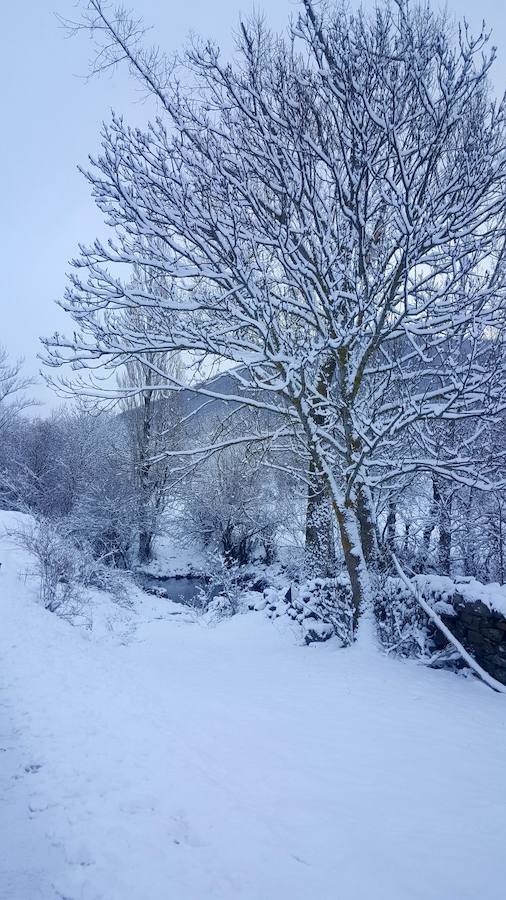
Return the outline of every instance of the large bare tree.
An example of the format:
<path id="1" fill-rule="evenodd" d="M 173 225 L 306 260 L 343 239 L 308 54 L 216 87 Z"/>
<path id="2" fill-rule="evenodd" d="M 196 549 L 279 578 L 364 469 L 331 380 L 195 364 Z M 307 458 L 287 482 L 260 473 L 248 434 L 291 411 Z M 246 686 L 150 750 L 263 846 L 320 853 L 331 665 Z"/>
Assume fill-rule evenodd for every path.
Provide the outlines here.
<path id="1" fill-rule="evenodd" d="M 330 502 L 340 535 L 352 587 L 355 623 L 370 594 L 367 558 L 375 543 L 371 491 L 421 470 L 466 483 L 477 480 L 472 440 L 439 454 L 434 428 L 442 420 L 469 420 L 470 428 L 498 416 L 503 408 L 504 247 L 506 154 L 503 104 L 492 101 L 487 80 L 494 56 L 484 32 L 473 38 L 463 26 L 457 33 L 441 15 L 403 0 L 380 5 L 372 14 L 306 0 L 286 36 L 274 36 L 258 21 L 241 24 L 235 57 L 227 64 L 213 44 L 194 42 L 181 60 L 170 64 L 161 51 L 144 47 L 142 27 L 123 12 L 112 14 L 100 0 L 90 0 L 77 27 L 90 29 L 98 43 L 96 71 L 124 60 L 158 104 L 159 114 L 146 131 L 131 127 L 117 114 L 103 130 L 102 150 L 85 175 L 111 229 L 111 242 L 82 247 L 63 304 L 77 326 L 71 338 L 56 335 L 46 342 L 48 363 L 81 365 L 83 375 L 155 352 L 186 351 L 197 363 L 230 367 L 237 388 L 223 396 L 208 386 L 197 388 L 204 396 L 239 401 L 271 414 L 271 428 L 234 439 L 263 441 L 279 466 L 286 450 L 305 456 L 310 492 Z M 150 310 L 151 335 L 120 326 L 129 310 Z M 131 284 L 132 267 L 144 269 L 161 287 L 154 292 Z"/>

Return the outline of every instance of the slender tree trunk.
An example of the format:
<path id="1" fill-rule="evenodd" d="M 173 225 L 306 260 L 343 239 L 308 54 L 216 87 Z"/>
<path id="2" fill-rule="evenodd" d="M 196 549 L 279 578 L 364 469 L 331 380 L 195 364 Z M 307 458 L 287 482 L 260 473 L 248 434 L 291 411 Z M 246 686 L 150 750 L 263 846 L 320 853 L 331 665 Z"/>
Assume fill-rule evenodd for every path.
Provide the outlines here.
<path id="1" fill-rule="evenodd" d="M 503 513 L 501 501 L 499 499 L 498 504 L 499 515 L 498 524 L 498 539 L 499 561 L 499 581 L 502 586 L 504 583 L 504 558 L 503 535 Z"/>
<path id="2" fill-rule="evenodd" d="M 139 563 L 147 563 L 151 557 L 151 551 L 153 534 L 148 524 L 149 518 L 150 494 L 150 470 L 149 451 L 151 438 L 152 416 L 152 390 L 146 390 L 143 396 L 142 419 L 138 452 L 139 452 L 138 469 L 139 495 L 139 507 L 138 512 L 139 524 L 138 547 Z"/>
<path id="3" fill-rule="evenodd" d="M 431 537 L 436 525 L 440 523 L 441 515 L 441 498 L 440 487 L 436 475 L 431 474 L 432 496 L 429 513 L 429 519 L 423 530 L 423 534 L 422 538 L 425 555 L 428 558 Z"/>
<path id="4" fill-rule="evenodd" d="M 328 476 L 321 474 L 317 486 L 322 486 L 324 495 L 338 528 L 346 567 L 350 582 L 352 598 L 350 639 L 351 643 L 356 635 L 360 617 L 368 609 L 371 598 L 371 591 L 369 574 L 362 547 L 361 525 L 354 504 L 351 499 L 347 505 L 341 505 L 333 490 Z M 312 471 L 316 474 L 316 468 Z"/>
<path id="5" fill-rule="evenodd" d="M 445 493 L 438 485 L 439 509 L 439 567 L 442 573 L 446 575 L 451 575 L 451 555 L 452 533 L 452 497 L 450 492 Z"/>
<path id="6" fill-rule="evenodd" d="M 369 574 L 364 556 L 363 547 L 365 542 L 369 555 L 373 556 L 377 546 L 373 512 L 370 497 L 363 486 L 359 486 L 360 502 L 360 516 L 357 510 L 357 504 L 351 499 L 342 506 L 332 488 L 332 477 L 324 466 L 318 467 L 313 457 L 310 466 L 310 489 L 316 478 L 316 490 L 311 491 L 313 501 L 327 499 L 327 508 L 332 510 L 338 525 L 345 562 L 350 581 L 352 597 L 352 625 L 350 639 L 353 640 L 358 628 L 359 618 L 369 606 L 371 595 Z M 321 368 L 318 386 L 318 393 L 322 399 L 327 399 L 329 388 L 335 375 L 336 360 L 332 359 Z M 346 406 L 348 401 L 345 393 L 344 400 L 343 427 L 350 450 L 350 463 L 359 441 L 354 440 L 351 417 Z M 340 359 L 340 380 L 342 388 L 348 383 L 347 361 L 349 351 L 344 347 Z M 309 547 L 314 545 L 316 534 L 312 529 L 313 525 L 312 517 L 308 516 L 309 534 L 306 528 L 306 541 L 309 535 Z M 314 423 L 318 426 L 325 426 L 325 416 L 318 410 L 314 416 Z M 329 546 L 331 533 L 328 526 L 324 529 L 326 536 L 325 543 Z M 334 547 L 333 531 L 332 533 L 332 547 Z M 318 539 L 321 541 L 322 530 Z M 319 551 L 323 549 L 320 542 Z"/>
<path id="7" fill-rule="evenodd" d="M 330 577 L 335 574 L 336 557 L 332 507 L 326 480 L 317 470 L 315 463 L 311 459 L 309 470 L 309 480 L 306 518 L 305 541 L 305 565 L 308 572 L 317 577 Z"/>
<path id="8" fill-rule="evenodd" d="M 451 569 L 451 540 L 452 518 L 452 498 L 449 492 L 445 494 L 443 486 L 439 477 L 433 473 L 432 478 L 432 498 L 430 510 L 430 519 L 423 531 L 423 543 L 425 551 L 428 552 L 432 532 L 437 524 L 439 533 L 438 544 L 438 567 L 443 574 L 450 575 Z"/>
<path id="9" fill-rule="evenodd" d="M 469 530 L 466 530 L 462 541 L 464 550 L 463 568 L 465 576 L 476 576 L 476 571 L 474 545 L 474 535 L 470 534 Z M 474 496 L 472 487 L 471 486 L 464 509 L 464 523 L 472 521 L 473 500 Z"/>
<path id="10" fill-rule="evenodd" d="M 356 514 L 358 519 L 359 524 L 361 544 L 364 558 L 368 566 L 376 566 L 378 562 L 379 552 L 377 534 L 376 523 L 372 499 L 370 492 L 365 486 L 361 485 L 357 492 Z"/>
<path id="11" fill-rule="evenodd" d="M 403 541 L 403 552 L 405 557 L 407 557 L 409 553 L 410 546 L 410 542 L 411 522 L 407 520 L 405 524 L 405 529 Z"/>
<path id="12" fill-rule="evenodd" d="M 391 499 L 388 505 L 388 512 L 386 524 L 386 543 L 389 550 L 396 553 L 396 533 L 397 511 L 397 505 L 395 501 Z"/>
<path id="13" fill-rule="evenodd" d="M 351 585 L 353 613 L 353 633 L 356 633 L 360 616 L 365 610 L 370 600 L 370 586 L 369 575 L 361 546 L 360 525 L 357 515 L 351 506 L 341 509 L 334 502 L 334 510 L 339 526 L 341 539 L 345 561 Z"/>
<path id="14" fill-rule="evenodd" d="M 151 553 L 153 534 L 146 530 L 141 530 L 139 534 L 139 547 L 138 549 L 139 563 L 143 564 L 148 562 L 151 558 Z"/>

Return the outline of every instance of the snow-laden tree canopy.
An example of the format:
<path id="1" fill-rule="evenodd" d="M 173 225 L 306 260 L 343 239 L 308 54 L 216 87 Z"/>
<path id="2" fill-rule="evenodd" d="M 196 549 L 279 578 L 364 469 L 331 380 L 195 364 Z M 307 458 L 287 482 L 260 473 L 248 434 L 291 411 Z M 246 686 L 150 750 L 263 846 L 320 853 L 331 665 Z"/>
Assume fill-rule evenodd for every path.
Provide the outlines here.
<path id="1" fill-rule="evenodd" d="M 98 43 L 96 70 L 124 60 L 158 102 L 159 114 L 146 131 L 130 127 L 118 114 L 103 129 L 101 150 L 86 173 L 94 198 L 111 228 L 111 241 L 82 248 L 62 304 L 74 321 L 74 335 L 46 340 L 47 361 L 56 367 L 68 362 L 81 370 L 80 389 L 89 391 L 95 369 L 112 369 L 130 359 L 152 359 L 152 352 L 184 351 L 201 364 L 231 367 L 241 402 L 275 414 L 273 427 L 257 437 L 273 449 L 296 447 L 310 459 L 311 478 L 323 483 L 339 525 L 357 610 L 367 591 L 363 514 L 371 490 L 388 480 L 425 469 L 466 482 L 486 484 L 487 466 L 477 470 L 474 447 L 504 409 L 504 266 L 506 162 L 504 104 L 493 101 L 486 78 L 494 57 L 485 32 L 473 38 L 464 26 L 457 32 L 441 15 L 403 0 L 380 5 L 374 13 L 350 13 L 346 6 L 305 1 L 286 35 L 273 35 L 258 21 L 241 24 L 235 57 L 227 63 L 213 44 L 196 42 L 173 65 L 157 50 L 143 48 L 141 28 L 123 12 L 112 15 L 100 0 L 91 0 L 78 27 L 91 29 Z M 466 422 L 466 438 L 440 452 L 440 421 Z M 131 280 L 132 270 L 148 272 L 151 291 Z M 131 310 L 141 310 L 150 327 L 133 328 Z M 206 396 L 215 396 L 210 386 L 199 388 Z"/>

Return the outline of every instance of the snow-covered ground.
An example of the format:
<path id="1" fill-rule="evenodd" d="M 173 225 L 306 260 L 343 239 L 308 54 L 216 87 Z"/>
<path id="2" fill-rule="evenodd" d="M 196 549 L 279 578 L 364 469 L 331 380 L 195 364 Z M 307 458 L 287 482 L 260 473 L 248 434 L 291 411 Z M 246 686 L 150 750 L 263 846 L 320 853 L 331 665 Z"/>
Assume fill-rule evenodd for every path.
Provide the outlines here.
<path id="1" fill-rule="evenodd" d="M 242 614 L 211 629 L 168 602 L 137 593 L 130 613 L 95 597 L 93 631 L 76 629 L 37 606 L 34 580 L 23 576 L 31 563 L 4 537 L 0 542 L 0 897 L 4 900 L 209 900 L 477 900 L 495 900 L 504 894 L 506 878 L 506 699 L 475 681 L 393 660 L 356 648 L 345 651 L 332 644 L 303 648 L 297 631 L 281 620 L 271 623 L 260 613 Z"/>
<path id="2" fill-rule="evenodd" d="M 151 574 L 156 577 L 162 577 L 196 575 L 208 572 L 208 563 L 205 555 L 190 539 L 183 543 L 182 539 L 177 540 L 171 533 L 164 536 L 158 536 L 155 540 L 153 561 L 142 566 L 142 571 Z"/>

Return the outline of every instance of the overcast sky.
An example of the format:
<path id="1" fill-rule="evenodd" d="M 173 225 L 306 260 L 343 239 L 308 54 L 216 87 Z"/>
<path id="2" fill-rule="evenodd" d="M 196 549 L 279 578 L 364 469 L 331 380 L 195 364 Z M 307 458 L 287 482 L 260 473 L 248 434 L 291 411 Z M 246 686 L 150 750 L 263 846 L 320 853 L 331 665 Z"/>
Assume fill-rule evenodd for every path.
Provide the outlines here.
<path id="1" fill-rule="evenodd" d="M 88 188 L 76 167 L 98 148 L 100 123 L 109 117 L 111 108 L 124 113 L 132 122 L 145 120 L 146 112 L 124 70 L 98 80 L 84 80 L 91 48 L 84 37 L 67 39 L 55 16 L 55 11 L 69 17 L 76 13 L 72 0 L 26 0 L 22 3 L 4 3 L 2 10 L 2 51 L 0 58 L 3 109 L 0 148 L 1 195 L 0 238 L 3 274 L 0 301 L 0 341 L 13 357 L 24 356 L 28 374 L 38 373 L 39 336 L 68 328 L 69 322 L 54 300 L 62 296 L 69 260 L 75 254 L 78 241 L 87 242 L 102 230 L 100 218 L 89 197 Z M 240 13 L 249 13 L 254 5 L 247 0 L 128 0 L 128 4 L 154 26 L 153 39 L 169 52 L 177 50 L 192 31 L 215 38 L 227 50 Z M 492 30 L 498 53 L 494 82 L 498 93 L 506 89 L 506 3 L 502 0 L 448 0 L 448 10 L 457 17 L 466 16 L 475 29 L 484 17 Z M 293 0 L 273 0 L 253 4 L 264 11 L 269 24 L 279 29 L 298 6 Z M 41 384 L 37 389 L 37 396 L 49 406 L 59 404 Z"/>

